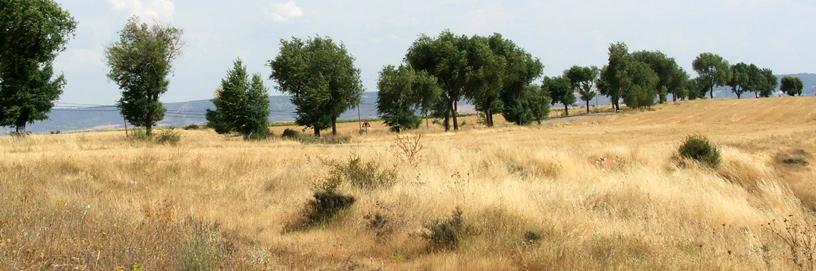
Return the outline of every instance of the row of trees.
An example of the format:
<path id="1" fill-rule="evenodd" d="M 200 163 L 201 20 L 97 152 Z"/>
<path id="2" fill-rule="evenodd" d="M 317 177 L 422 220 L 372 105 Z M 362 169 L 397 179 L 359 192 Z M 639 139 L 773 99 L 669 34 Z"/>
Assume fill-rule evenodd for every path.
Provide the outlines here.
<path id="1" fill-rule="evenodd" d="M 378 111 L 394 132 L 418 127 L 423 117 L 441 117 L 446 130 L 459 130 L 458 108 L 461 101 L 468 100 L 483 114 L 486 126 L 494 126 L 493 116 L 499 113 L 508 121 L 521 125 L 546 119 L 551 105 L 562 104 L 566 115 L 580 97 L 589 112 L 589 102 L 599 94 L 609 97 L 615 109 L 620 109 L 621 100 L 630 108 L 650 107 L 657 102 L 665 102 L 670 93 L 673 100 L 704 98 L 706 91 L 712 99 L 715 86 L 729 86 L 739 99 L 745 92 L 754 92 L 758 96 L 769 97 L 779 83 L 771 70 L 744 63 L 730 64 L 721 57 L 710 53 L 703 53 L 694 60 L 693 67 L 699 76 L 693 79 L 671 58 L 658 51 L 630 52 L 624 43 L 610 45 L 608 63 L 602 68 L 574 66 L 555 77 L 545 77 L 537 84 L 543 70 L 542 62 L 501 34 L 465 36 L 445 31 L 434 37 L 422 35 L 409 48 L 401 65 L 384 67 L 379 76 Z M 77 24 L 72 17 L 52 0 L 8 0 L 0 3 L 0 94 L 0 125 L 16 127 L 18 132 L 24 132 L 26 123 L 44 119 L 65 85 L 64 77 L 53 75 L 52 62 L 73 34 Z M 345 46 L 329 38 L 317 36 L 304 40 L 296 38 L 281 41 L 279 54 L 269 62 L 271 76 L 280 91 L 291 95 L 297 114 L 296 123 L 313 129 L 316 136 L 331 126 L 333 135 L 337 133 L 336 124 L 340 114 L 359 105 L 363 89 L 359 71 Z M 147 135 L 166 112 L 158 98 L 167 91 L 173 62 L 182 52 L 182 31 L 174 27 L 141 23 L 134 16 L 119 33 L 119 39 L 106 50 L 109 78 L 120 86 L 123 95 L 116 104 L 128 122 L 146 128 Z M 220 133 L 238 133 L 247 138 L 266 137 L 269 108 L 268 90 L 259 74 L 249 75 L 240 59 L 235 61 L 215 93 L 214 102 L 216 109 L 207 111 L 208 125 Z M 802 95 L 802 82 L 793 76 L 782 79 L 781 89 L 790 95 Z"/>

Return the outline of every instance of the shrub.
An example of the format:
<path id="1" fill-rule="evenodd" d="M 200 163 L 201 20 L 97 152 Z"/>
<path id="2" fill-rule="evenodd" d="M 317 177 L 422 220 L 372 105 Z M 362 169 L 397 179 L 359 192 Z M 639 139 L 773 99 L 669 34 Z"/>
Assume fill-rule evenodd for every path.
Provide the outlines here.
<path id="1" fill-rule="evenodd" d="M 182 128 L 185 130 L 197 130 L 201 128 L 199 125 L 195 124 L 192 124 L 188 125 Z"/>
<path id="2" fill-rule="evenodd" d="M 166 144 L 175 145 L 179 142 L 181 137 L 180 134 L 173 129 L 162 130 L 156 137 L 156 142 L 160 144 Z"/>
<path id="3" fill-rule="evenodd" d="M 457 207 L 453 212 L 451 216 L 446 218 L 436 220 L 424 225 L 425 232 L 420 236 L 429 242 L 428 250 L 435 251 L 448 250 L 457 248 L 461 242 L 466 233 L 466 227 L 463 218 L 461 209 Z"/>
<path id="4" fill-rule="evenodd" d="M 282 134 L 282 137 L 286 138 L 295 139 L 299 138 L 301 135 L 301 133 L 293 129 L 288 128 L 284 130 Z"/>
<path id="5" fill-rule="evenodd" d="M 198 223 L 193 223 L 192 229 L 182 251 L 181 260 L 181 270 L 219 270 L 222 262 L 228 250 L 225 240 L 218 231 L 218 225 L 210 226 Z"/>
<path id="6" fill-rule="evenodd" d="M 523 236 L 525 245 L 532 246 L 538 244 L 542 237 L 541 233 L 539 231 L 531 230 L 527 230 Z"/>
<path id="7" fill-rule="evenodd" d="M 693 135 L 686 138 L 685 142 L 681 145 L 678 151 L 681 158 L 691 159 L 709 166 L 716 169 L 720 162 L 720 152 L 717 146 L 705 137 L 700 135 Z"/>
<path id="8" fill-rule="evenodd" d="M 383 242 L 399 227 L 403 225 L 404 221 L 400 218 L 404 217 L 393 210 L 397 209 L 386 205 L 381 202 L 375 202 L 375 210 L 368 212 L 363 218 L 367 221 L 366 225 L 372 232 L 374 237 L 377 242 Z"/>
<path id="9" fill-rule="evenodd" d="M 336 191 L 340 184 L 340 182 L 334 179 L 330 179 L 314 188 L 313 198 L 306 205 L 302 212 L 303 216 L 302 219 L 289 227 L 291 229 L 304 229 L 322 224 L 336 217 L 341 211 L 345 210 L 355 203 L 356 199 L 352 196 L 342 194 Z"/>
<path id="10" fill-rule="evenodd" d="M 333 165 L 330 174 L 332 179 L 336 179 L 335 182 L 346 182 L 358 188 L 369 189 L 373 189 L 390 186 L 394 184 L 397 177 L 397 172 L 393 169 L 388 169 L 380 170 L 376 163 L 370 161 L 365 163 L 363 163 L 359 157 L 354 157 L 346 163 L 337 163 Z"/>

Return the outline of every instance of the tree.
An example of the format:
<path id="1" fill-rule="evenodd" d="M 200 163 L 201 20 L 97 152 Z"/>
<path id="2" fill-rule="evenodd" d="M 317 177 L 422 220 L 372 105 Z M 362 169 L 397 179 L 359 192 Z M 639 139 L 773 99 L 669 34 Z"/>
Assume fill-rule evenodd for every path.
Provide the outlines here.
<path id="1" fill-rule="evenodd" d="M 360 78 L 360 71 L 354 65 L 354 59 L 343 44 L 338 45 L 331 39 L 318 36 L 304 41 L 297 38 L 290 40 L 281 40 L 281 47 L 278 56 L 269 62 L 272 72 L 270 78 L 276 81 L 281 91 L 292 95 L 292 101 L 295 105 L 297 114 L 296 123 L 304 126 L 313 128 L 315 136 L 320 136 L 320 130 L 332 127 L 332 134 L 337 134 L 336 123 L 338 117 L 344 112 L 359 105 L 363 91 L 363 87 Z"/>
<path id="2" fill-rule="evenodd" d="M 660 99 L 661 103 L 666 101 L 666 96 L 670 92 L 673 96 L 673 101 L 676 101 L 678 96 L 682 97 L 682 89 L 688 78 L 687 73 L 677 64 L 675 60 L 658 51 L 639 51 L 631 54 L 634 59 L 647 64 L 655 72 L 658 77 L 657 89 L 659 90 Z"/>
<path id="3" fill-rule="evenodd" d="M 778 85 L 778 78 L 774 74 L 772 70 L 768 68 L 764 68 L 760 70 L 761 76 L 759 80 L 761 83 L 758 89 L 759 91 L 759 96 L 764 97 L 770 97 L 776 89 Z"/>
<path id="4" fill-rule="evenodd" d="M 542 86 L 543 89 L 545 89 L 551 99 L 551 104 L 560 103 L 564 104 L 565 114 L 566 116 L 570 116 L 569 115 L 568 107 L 576 102 L 576 98 L 570 81 L 567 77 L 560 76 L 556 77 L 545 77 Z"/>
<path id="5" fill-rule="evenodd" d="M 254 74 L 251 79 L 240 59 L 234 61 L 233 68 L 229 70 L 226 78 L 222 80 L 221 87 L 217 90 L 213 103 L 217 109 L 213 111 L 208 109 L 206 115 L 208 126 L 214 128 L 220 135 L 235 132 L 240 134 L 246 139 L 259 139 L 268 136 L 269 99 L 267 90 L 259 74 Z"/>
<path id="6" fill-rule="evenodd" d="M 47 119 L 47 114 L 53 106 L 55 100 L 59 97 L 66 82 L 63 75 L 54 76 L 52 64 L 57 55 L 64 50 L 68 40 L 73 37 L 77 22 L 58 4 L 51 0 L 5 0 L 0 3 L 0 126 L 14 126 L 18 135 L 24 134 L 26 125 L 34 121 Z"/>
<path id="7" fill-rule="evenodd" d="M 625 78 L 623 76 L 626 63 L 630 61 L 630 57 L 627 45 L 623 43 L 610 44 L 608 63 L 601 71 L 599 86 L 600 93 L 610 98 L 612 105 L 615 110 L 620 110 L 620 100 L 623 96 L 626 86 Z"/>
<path id="8" fill-rule="evenodd" d="M 540 77 L 543 70 L 543 66 L 541 62 L 525 50 L 516 45 L 513 41 L 505 38 L 499 34 L 494 34 L 489 37 L 490 48 L 496 54 L 504 58 L 506 65 L 503 70 L 504 75 L 501 93 L 502 114 L 505 119 L 518 125 L 523 125 L 528 124 L 536 119 L 536 112 L 542 113 L 540 101 L 540 97 L 536 97 L 536 93 L 533 88 L 528 88 L 534 80 Z M 547 115 L 549 111 L 549 107 L 547 104 Z"/>
<path id="9" fill-rule="evenodd" d="M 740 99 L 742 94 L 751 88 L 751 68 L 748 64 L 742 63 L 737 63 L 731 67 L 731 75 L 730 79 L 727 84 L 732 88 L 732 92 Z"/>
<path id="10" fill-rule="evenodd" d="M 570 81 L 572 89 L 578 92 L 581 100 L 585 102 L 587 114 L 590 112 L 589 102 L 597 95 L 594 89 L 594 85 L 599 73 L 598 67 L 586 67 L 574 66 L 564 72 L 564 77 L 568 78 Z"/>
<path id="11" fill-rule="evenodd" d="M 726 85 L 730 77 L 730 66 L 728 62 L 718 55 L 711 53 L 701 53 L 693 62 L 693 68 L 699 75 L 705 87 L 709 92 L 709 96 L 713 99 L 713 91 L 715 86 L 722 86 Z"/>
<path id="12" fill-rule="evenodd" d="M 785 93 L 790 96 L 794 96 L 799 95 L 800 97 L 803 93 L 803 83 L 800 78 L 792 76 L 784 76 L 781 81 L 781 90 Z"/>
<path id="13" fill-rule="evenodd" d="M 469 38 L 463 35 L 456 35 L 446 30 L 434 38 L 423 35 L 418 38 L 408 50 L 405 59 L 409 66 L 416 70 L 424 71 L 437 78 L 443 92 L 439 101 L 440 105 L 435 107 L 437 114 L 444 117 L 444 126 L 446 131 L 450 130 L 450 121 L 452 120 L 454 130 L 458 130 L 458 103 L 465 94 L 465 87 L 468 82 L 468 75 L 467 50 Z"/>
<path id="14" fill-rule="evenodd" d="M 533 120 L 535 120 L 539 124 L 541 124 L 543 120 L 549 117 L 551 100 L 547 91 L 543 88 L 539 86 L 535 85 L 529 85 L 526 87 L 526 91 L 529 98 L 528 101 L 531 115 Z"/>
<path id="15" fill-rule="evenodd" d="M 485 124 L 489 127 L 494 126 L 493 116 L 495 112 L 501 112 L 504 106 L 500 98 L 506 80 L 511 72 L 506 68 L 508 64 L 504 56 L 499 55 L 492 50 L 488 38 L 478 36 L 474 36 L 469 40 L 467 48 L 467 57 L 468 65 L 466 89 L 465 96 L 473 102 L 477 111 L 483 112 L 485 116 Z"/>
<path id="16" fill-rule="evenodd" d="M 181 30 L 170 26 L 154 25 L 150 26 L 145 23 L 139 23 L 138 18 L 133 17 L 128 20 L 123 30 L 119 31 L 119 40 L 106 49 L 107 62 L 110 68 L 108 78 L 117 83 L 122 91 L 122 95 L 117 105 L 125 119 L 133 125 L 145 127 L 148 136 L 152 136 L 152 127 L 159 121 L 163 119 L 165 110 L 159 100 L 159 96 L 167 91 L 169 83 L 168 76 L 172 69 L 172 61 L 181 54 Z"/>
<path id="17" fill-rule="evenodd" d="M 432 108 L 442 91 L 439 87 L 434 77 L 423 71 L 416 71 L 409 67 L 404 65 L 397 67 L 389 65 L 384 68 L 380 73 L 378 83 L 379 92 L 377 102 L 377 108 L 385 123 L 390 127 L 392 131 L 399 132 L 404 129 L 410 129 L 417 128 L 422 119 L 414 113 L 419 111 L 425 114 Z"/>
<path id="18" fill-rule="evenodd" d="M 654 105 L 654 100 L 657 93 L 657 88 L 659 80 L 659 76 L 650 68 L 648 64 L 635 60 L 626 63 L 621 77 L 625 79 L 621 80 L 625 82 L 626 90 L 623 97 L 624 101 L 629 108 L 636 108 L 649 107 Z"/>

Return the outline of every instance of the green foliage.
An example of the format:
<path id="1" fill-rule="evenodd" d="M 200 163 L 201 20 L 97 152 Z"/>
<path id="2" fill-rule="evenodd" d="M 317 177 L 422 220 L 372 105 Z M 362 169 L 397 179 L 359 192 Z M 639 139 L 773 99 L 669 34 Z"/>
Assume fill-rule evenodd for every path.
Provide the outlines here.
<path id="1" fill-rule="evenodd" d="M 709 166 L 715 168 L 720 164 L 720 152 L 717 146 L 705 137 L 700 135 L 693 135 L 688 137 L 680 147 L 678 151 L 680 157 L 693 160 Z"/>
<path id="2" fill-rule="evenodd" d="M 648 64 L 636 60 L 632 60 L 626 63 L 624 71 L 624 81 L 628 87 L 624 95 L 624 101 L 629 108 L 636 108 L 649 107 L 655 105 L 655 98 L 657 94 L 657 86 L 659 79 L 656 73 L 650 68 Z"/>
<path id="3" fill-rule="evenodd" d="M 261 139 L 268 136 L 268 130 L 269 100 L 267 90 L 263 84 L 260 74 L 255 74 L 250 78 L 240 59 L 234 62 L 233 69 L 228 72 L 227 78 L 223 79 L 220 87 L 216 92 L 216 96 L 213 100 L 216 111 L 207 110 L 208 127 L 214 128 L 216 132 L 223 134 L 234 132 L 241 134 L 246 139 Z"/>
<path id="4" fill-rule="evenodd" d="M 585 102 L 587 113 L 589 113 L 589 104 L 591 100 L 595 98 L 596 94 L 594 87 L 600 71 L 596 66 L 588 67 L 574 66 L 564 72 L 564 77 L 569 79 L 572 89 L 578 92 L 581 100 Z"/>
<path id="5" fill-rule="evenodd" d="M 694 60 L 692 65 L 694 69 L 699 75 L 701 81 L 700 82 L 709 93 L 711 99 L 713 97 L 713 91 L 715 86 L 723 86 L 727 84 L 731 76 L 730 67 L 728 62 L 718 55 L 711 53 L 702 53 Z"/>
<path id="6" fill-rule="evenodd" d="M 741 98 L 741 95 L 752 88 L 752 75 L 751 73 L 752 69 L 756 69 L 756 66 L 743 63 L 737 63 L 731 67 L 731 75 L 730 79 L 727 84 L 731 87 L 733 92 L 737 95 L 738 99 Z"/>
<path id="7" fill-rule="evenodd" d="M 423 71 L 416 71 L 407 66 L 394 67 L 389 65 L 380 72 L 378 84 L 379 92 L 377 102 L 378 111 L 386 124 L 394 131 L 399 132 L 404 129 L 412 129 L 417 128 L 422 119 L 414 113 L 418 111 L 425 113 L 431 110 L 439 97 L 442 91 L 437 84 L 436 79 L 432 76 Z"/>
<path id="8" fill-rule="evenodd" d="M 313 187 L 313 197 L 306 205 L 302 211 L 303 216 L 301 220 L 290 226 L 294 229 L 305 229 L 322 224 L 332 219 L 355 203 L 356 199 L 352 196 L 342 194 L 337 191 L 341 183 L 340 179 L 331 178 L 326 181 Z"/>
<path id="9" fill-rule="evenodd" d="M 799 95 L 800 97 L 803 93 L 803 82 L 798 77 L 790 76 L 784 76 L 781 81 L 781 90 L 785 93 L 790 96 L 794 96 Z"/>
<path id="10" fill-rule="evenodd" d="M 336 135 L 336 121 L 340 114 L 359 105 L 363 89 L 360 77 L 360 70 L 354 66 L 354 59 L 348 52 L 343 44 L 338 45 L 331 39 L 318 36 L 304 41 L 300 39 L 282 40 L 279 55 L 269 63 L 273 74 L 269 77 L 276 81 L 281 91 L 292 95 L 292 101 L 295 105 L 297 114 L 296 123 L 302 125 L 313 128 L 316 136 L 320 136 L 320 130 L 332 127 L 332 133 Z"/>
<path id="11" fill-rule="evenodd" d="M 549 117 L 551 100 L 547 91 L 541 87 L 534 85 L 529 85 L 526 89 L 526 96 L 529 97 L 527 100 L 529 104 L 529 110 L 532 120 L 536 120 L 538 124 L 541 124 L 543 120 Z"/>
<path id="12" fill-rule="evenodd" d="M 457 207 L 453 212 L 450 217 L 440 219 L 424 224 L 425 233 L 421 236 L 429 242 L 428 249 L 431 251 L 440 251 L 454 249 L 458 247 L 467 234 L 467 228 L 464 222 L 462 210 Z"/>
<path id="13" fill-rule="evenodd" d="M 157 144 L 164 144 L 175 145 L 180 141 L 181 137 L 180 133 L 179 133 L 173 129 L 165 129 L 167 130 L 162 130 L 156 137 L 155 139 Z"/>
<path id="14" fill-rule="evenodd" d="M 575 104 L 576 100 L 572 86 L 569 78 L 561 76 L 556 77 L 545 77 L 543 82 L 542 87 L 548 93 L 551 100 L 551 104 L 560 103 L 564 105 L 565 112 L 568 117 L 569 114 L 568 107 Z"/>
<path id="15" fill-rule="evenodd" d="M 634 59 L 647 64 L 656 74 L 658 78 L 657 87 L 661 98 L 661 102 L 665 102 L 665 96 L 670 93 L 673 95 L 673 99 L 682 98 L 684 93 L 682 90 L 688 79 L 688 75 L 676 62 L 674 58 L 670 58 L 660 51 L 639 51 L 631 54 Z"/>
<path id="16" fill-rule="evenodd" d="M 47 119 L 47 114 L 53 106 L 55 100 L 59 97 L 66 82 L 63 75 L 54 76 L 52 64 L 57 55 L 64 50 L 67 43 L 73 36 L 77 23 L 66 10 L 52 0 L 5 0 L 0 2 L 0 126 L 15 126 L 17 134 L 25 134 L 25 125 L 34 121 Z"/>
<path id="17" fill-rule="evenodd" d="M 757 76 L 758 85 L 757 90 L 759 96 L 764 97 L 770 97 L 776 89 L 779 83 L 777 78 L 774 74 L 772 70 L 768 68 L 764 68 L 759 71 L 760 76 Z"/>
<path id="18" fill-rule="evenodd" d="M 623 96 L 627 86 L 625 80 L 623 77 L 625 67 L 630 58 L 627 45 L 623 43 L 615 43 L 610 45 L 609 51 L 608 64 L 601 69 L 601 73 L 598 85 L 600 93 L 610 98 L 611 101 L 616 110 L 620 110 L 620 100 Z"/>
<path id="19" fill-rule="evenodd" d="M 501 112 L 504 106 L 500 98 L 505 82 L 511 74 L 507 69 L 508 65 L 506 58 L 491 49 L 491 38 L 501 40 L 500 36 L 489 37 L 473 36 L 469 41 L 467 49 L 468 70 L 465 96 L 473 102 L 477 111 L 483 112 L 485 117 L 485 124 L 489 127 L 494 126 L 493 115 L 497 112 Z"/>
<path id="20" fill-rule="evenodd" d="M 545 100 L 540 91 L 532 91 L 540 88 L 527 88 L 543 73 L 543 66 L 540 61 L 525 50 L 517 46 L 513 41 L 504 38 L 498 34 L 489 36 L 491 49 L 499 55 L 504 57 L 506 64 L 504 71 L 505 75 L 502 81 L 501 102 L 504 107 L 502 113 L 506 120 L 521 125 L 528 124 L 534 120 L 539 120 L 547 117 L 540 115 L 545 112 L 549 113 L 549 103 L 542 104 Z"/>
<path id="21" fill-rule="evenodd" d="M 152 136 L 152 128 L 159 121 L 163 119 L 165 110 L 159 100 L 159 96 L 167 91 L 169 83 L 168 76 L 172 69 L 171 62 L 181 53 L 181 30 L 173 27 L 157 25 L 150 26 L 145 23 L 140 23 L 136 17 L 131 17 L 119 34 L 119 40 L 107 49 L 106 53 L 109 69 L 108 78 L 117 83 L 122 91 L 122 96 L 117 105 L 125 119 L 136 126 L 145 127 L 148 136 Z"/>
<path id="22" fill-rule="evenodd" d="M 386 169 L 380 170 L 377 164 L 371 161 L 363 163 L 359 157 L 355 157 L 344 163 L 336 163 L 332 165 L 330 176 L 331 182 L 344 183 L 348 183 L 355 187 L 365 189 L 377 189 L 391 186 L 397 181 L 397 173 L 395 169 Z"/>
<path id="23" fill-rule="evenodd" d="M 445 117 L 444 125 L 446 131 L 450 129 L 450 120 L 453 119 L 453 129 L 458 130 L 459 125 L 457 121 L 457 104 L 463 97 L 468 78 L 467 51 L 469 38 L 463 35 L 456 35 L 446 30 L 434 38 L 423 35 L 418 38 L 408 50 L 405 59 L 408 65 L 415 70 L 423 71 L 435 77 L 443 90 L 443 94 L 434 107 L 434 114 Z"/>

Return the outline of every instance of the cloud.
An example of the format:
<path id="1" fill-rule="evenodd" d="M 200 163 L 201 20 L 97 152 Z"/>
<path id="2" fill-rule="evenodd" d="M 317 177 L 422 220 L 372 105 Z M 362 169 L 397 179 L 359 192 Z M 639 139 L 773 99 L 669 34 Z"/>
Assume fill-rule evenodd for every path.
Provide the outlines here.
<path id="1" fill-rule="evenodd" d="M 282 3 L 272 3 L 266 11 L 266 15 L 275 22 L 284 22 L 294 18 L 303 16 L 304 15 L 303 11 L 294 1 L 290 0 L 288 2 Z"/>
<path id="2" fill-rule="evenodd" d="M 156 21 L 165 22 L 172 21 L 174 12 L 174 5 L 172 0 L 109 0 L 114 9 L 120 12 L 126 12 L 130 15 L 135 15 L 147 21 Z"/>

